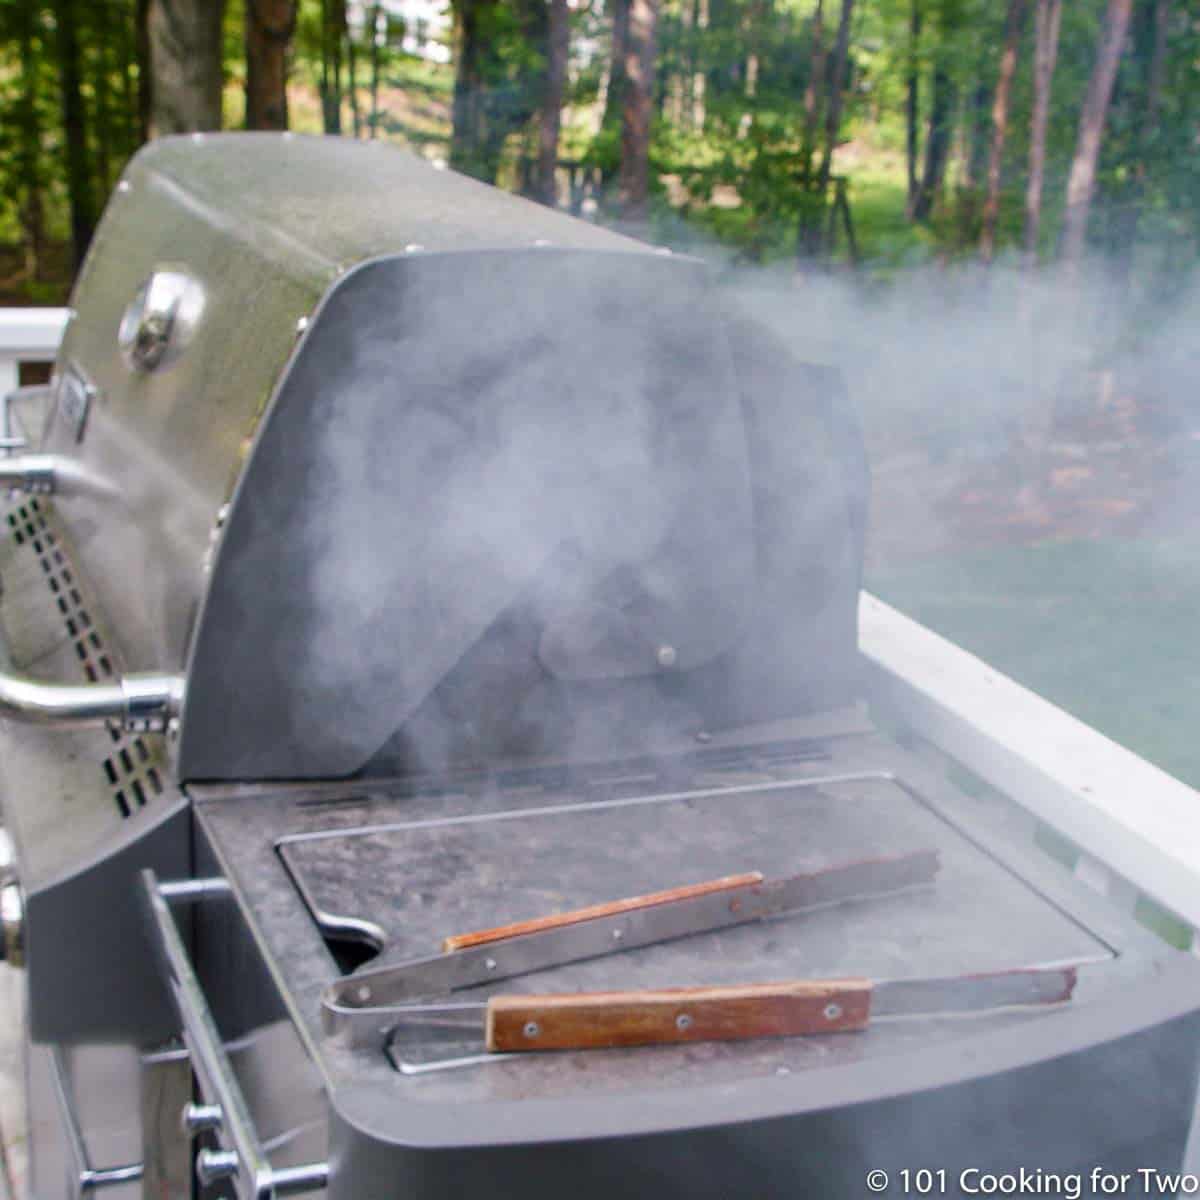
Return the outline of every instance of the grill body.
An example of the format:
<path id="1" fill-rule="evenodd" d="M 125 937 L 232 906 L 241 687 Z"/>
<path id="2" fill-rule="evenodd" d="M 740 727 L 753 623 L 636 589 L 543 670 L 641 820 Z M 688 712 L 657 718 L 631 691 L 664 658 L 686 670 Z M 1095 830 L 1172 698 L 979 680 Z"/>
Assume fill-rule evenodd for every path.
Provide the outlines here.
<path id="1" fill-rule="evenodd" d="M 1 667 L 61 683 L 107 685 L 140 671 L 168 672 L 185 698 L 168 727 L 0 727 L 0 794 L 25 896 L 34 1195 L 44 1200 L 87 1193 L 260 1197 L 323 1190 L 335 1200 L 509 1192 L 594 1196 L 861 1195 L 866 1170 L 983 1170 L 1178 1167 L 1194 1109 L 1200 969 L 1035 852 L 1017 798 L 956 785 L 953 751 L 875 731 L 864 701 L 901 728 L 909 715 L 869 687 L 856 647 L 867 484 L 861 439 L 837 372 L 797 362 L 784 343 L 738 313 L 703 268 L 378 146 L 264 134 L 156 141 L 135 159 L 109 205 L 80 278 L 46 410 L 25 432 L 58 465 L 59 491 L 12 499 L 0 524 Z M 881 909 L 814 918 L 784 951 L 747 941 L 654 948 L 542 983 L 703 982 L 723 969 L 904 974 L 1085 958 L 1084 985 L 1067 1009 L 915 1023 L 857 1037 L 559 1056 L 407 1078 L 391 1043 L 355 1049 L 322 1032 L 321 991 L 374 951 L 476 925 L 668 886 L 700 861 L 723 874 L 729 854 L 783 854 L 773 870 L 897 848 L 908 839 L 930 839 L 947 857 L 941 891 Z M 228 1110 L 192 1144 L 176 1119 L 192 1096 Z M 786 785 L 800 806 L 772 812 L 751 797 Z"/>

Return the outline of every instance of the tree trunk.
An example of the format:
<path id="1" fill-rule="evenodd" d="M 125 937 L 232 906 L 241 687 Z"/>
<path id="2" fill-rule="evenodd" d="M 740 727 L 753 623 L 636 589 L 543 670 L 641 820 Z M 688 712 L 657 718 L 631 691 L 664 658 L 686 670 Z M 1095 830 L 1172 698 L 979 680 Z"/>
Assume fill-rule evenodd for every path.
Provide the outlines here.
<path id="1" fill-rule="evenodd" d="M 145 143 L 152 135 L 152 88 L 153 73 L 151 58 L 149 25 L 151 0 L 136 0 L 135 21 L 135 53 L 138 75 L 138 96 L 137 111 L 139 143 Z"/>
<path id="2" fill-rule="evenodd" d="M 21 208 L 21 221 L 24 233 L 27 277 L 36 281 L 40 276 L 44 260 L 45 240 L 45 220 L 41 152 L 41 127 L 37 104 L 37 86 L 38 66 L 41 56 L 35 42 L 40 7 L 31 1 L 16 6 L 17 31 L 20 59 L 20 96 L 18 113 L 19 135 L 19 181 L 24 193 Z"/>
<path id="3" fill-rule="evenodd" d="M 649 151 L 653 110 L 655 49 L 659 0 L 629 0 L 624 62 L 625 85 L 622 112 L 621 166 L 618 181 L 618 201 L 623 216 L 630 221 L 644 221 L 648 218 L 649 195 Z"/>
<path id="4" fill-rule="evenodd" d="M 824 203 L 832 167 L 832 161 L 839 135 L 843 98 L 847 80 L 849 43 L 854 0 L 843 0 L 826 106 L 825 142 L 818 182 L 818 198 Z"/>
<path id="5" fill-rule="evenodd" d="M 932 214 L 936 200 L 941 191 L 950 148 L 953 115 L 955 104 L 955 89 L 944 54 L 939 54 L 934 67 L 931 90 L 929 127 L 926 139 L 924 168 L 913 210 L 913 220 L 927 222 Z"/>
<path id="6" fill-rule="evenodd" d="M 246 108 L 246 128 L 253 130 L 287 130 L 289 121 L 287 94 L 287 69 L 288 49 L 296 28 L 297 14 L 297 0 L 245 0 Z"/>
<path id="7" fill-rule="evenodd" d="M 1095 173 L 1111 95 L 1127 36 L 1133 0 L 1110 0 L 1097 57 L 1090 79 L 1081 114 L 1076 150 L 1069 177 L 1062 240 L 1062 257 L 1068 267 L 1074 271 L 1082 262 L 1091 203 L 1095 192 Z"/>
<path id="8" fill-rule="evenodd" d="M 920 152 L 919 141 L 919 108 L 920 104 L 919 85 L 919 53 L 923 16 L 920 0 L 911 0 L 906 93 L 907 216 L 911 219 L 915 208 L 918 190 L 918 179 L 917 170 Z"/>
<path id="9" fill-rule="evenodd" d="M 611 54 L 608 81 L 601 127 L 612 128 L 619 124 L 623 110 L 625 87 L 626 46 L 629 23 L 630 0 L 612 0 Z"/>
<path id="10" fill-rule="evenodd" d="M 706 102 L 707 77 L 704 68 L 701 53 L 703 33 L 709 28 L 710 18 L 710 9 L 709 0 L 696 0 L 692 62 L 692 128 L 703 134 L 705 128 L 707 111 Z"/>
<path id="11" fill-rule="evenodd" d="M 358 93 L 357 78 L 357 48 L 353 34 L 347 26 L 346 44 L 347 66 L 347 85 L 351 109 L 354 137 L 360 139 L 362 131 L 362 119 Z"/>
<path id="12" fill-rule="evenodd" d="M 964 158 L 964 185 L 969 191 L 978 188 L 985 179 L 990 140 L 990 109 L 993 98 L 985 80 L 979 79 L 971 93 L 967 118 L 968 125 Z"/>
<path id="13" fill-rule="evenodd" d="M 805 122 L 802 155 L 803 180 L 806 187 L 812 187 L 813 161 L 823 108 L 825 85 L 824 77 L 826 57 L 824 43 L 823 0 L 817 0 L 811 23 L 811 39 L 809 76 L 804 97 Z"/>
<path id="14" fill-rule="evenodd" d="M 92 24 L 91 87 L 93 103 L 95 163 L 94 167 L 101 197 L 107 196 L 112 180 L 112 168 L 110 152 L 115 140 L 110 65 L 110 55 L 113 45 L 113 32 L 110 17 L 111 0 L 93 0 L 89 6 Z"/>
<path id="15" fill-rule="evenodd" d="M 1024 247 L 1026 265 L 1031 267 L 1036 263 L 1040 224 L 1044 175 L 1045 149 L 1053 77 L 1056 63 L 1063 0 L 1037 0 L 1035 48 L 1034 99 L 1031 123 L 1029 164 L 1025 206 Z"/>
<path id="16" fill-rule="evenodd" d="M 342 131 L 341 117 L 342 95 L 342 53 L 343 39 L 346 25 L 345 0 L 321 0 L 321 74 L 319 88 L 322 103 L 323 129 L 326 134 L 340 135 Z"/>
<path id="17" fill-rule="evenodd" d="M 1148 184 L 1157 132 L 1161 95 L 1165 75 L 1170 14 L 1170 0 L 1143 0 L 1133 18 L 1132 44 L 1136 62 L 1145 64 L 1144 77 L 1141 81 L 1141 109 L 1131 156 L 1131 170 L 1122 192 L 1122 201 L 1117 211 L 1114 243 L 1115 267 L 1112 276 L 1114 287 L 1128 291 L 1131 284 L 1140 218 Z"/>
<path id="18" fill-rule="evenodd" d="M 806 144 L 804 185 L 796 250 L 797 263 L 821 258 L 824 254 L 827 222 L 827 201 L 833 158 L 839 135 L 842 107 L 848 69 L 849 41 L 853 10 L 853 0 L 843 0 L 829 81 L 824 98 L 824 143 L 820 166 L 814 179 L 811 169 L 811 156 Z"/>
<path id="19" fill-rule="evenodd" d="M 371 76 L 370 91 L 371 103 L 370 126 L 370 137 L 373 139 L 378 137 L 379 111 L 378 99 L 381 63 L 381 40 L 385 37 L 386 21 L 381 5 L 375 4 L 370 11 L 371 47 Z"/>
<path id="20" fill-rule="evenodd" d="M 62 114 L 74 263 L 77 270 L 82 264 L 95 226 L 95 211 L 87 139 L 86 112 L 81 91 L 82 74 L 77 22 L 79 11 L 78 0 L 55 0 L 58 69 L 62 100 Z"/>
<path id="21" fill-rule="evenodd" d="M 539 129 L 539 154 L 537 192 L 542 203 L 553 206 L 557 203 L 556 173 L 561 114 L 567 76 L 569 45 L 569 10 L 567 0 L 550 0 L 545 77 Z"/>
<path id="22" fill-rule="evenodd" d="M 456 70 L 452 106 L 452 133 L 449 165 L 468 174 L 478 176 L 482 174 L 479 146 L 482 135 L 481 107 L 482 103 L 484 38 L 480 26 L 481 0 L 457 0 L 454 7 L 456 30 Z"/>
<path id="23" fill-rule="evenodd" d="M 137 73 L 137 8 L 136 3 L 133 7 L 133 19 L 120 21 L 119 51 L 124 131 L 124 157 L 132 154 L 140 144 L 139 109 Z"/>
<path id="24" fill-rule="evenodd" d="M 980 242 L 980 255 L 985 264 L 993 259 L 995 248 L 996 228 L 999 212 L 1001 173 L 1004 147 L 1008 129 L 1009 102 L 1026 14 L 1026 0 L 1009 0 L 1004 45 L 992 113 L 992 136 L 987 177 L 987 193 L 984 206 Z"/>
<path id="25" fill-rule="evenodd" d="M 150 0 L 148 16 L 149 57 L 151 68 L 151 135 L 156 136 L 203 130 L 215 130 L 221 128 L 223 68 L 222 24 L 224 0 Z"/>

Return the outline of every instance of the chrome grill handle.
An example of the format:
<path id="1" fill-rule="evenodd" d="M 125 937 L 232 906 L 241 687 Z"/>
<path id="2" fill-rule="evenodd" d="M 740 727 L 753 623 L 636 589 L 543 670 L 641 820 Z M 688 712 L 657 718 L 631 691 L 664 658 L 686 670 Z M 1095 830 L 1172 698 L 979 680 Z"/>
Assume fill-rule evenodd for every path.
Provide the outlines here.
<path id="1" fill-rule="evenodd" d="M 10 670 L 11 660 L 0 628 L 0 719 L 55 728 L 74 728 L 115 722 L 129 732 L 160 732 L 168 729 L 182 709 L 184 682 L 182 676 L 162 674 L 131 674 L 108 683 L 61 684 L 45 682 Z"/>
<path id="2" fill-rule="evenodd" d="M 197 1157 L 197 1171 L 203 1182 L 220 1178 L 232 1181 L 238 1200 L 272 1200 L 276 1197 L 322 1189 L 328 1182 L 328 1164 L 323 1162 L 276 1169 L 271 1166 L 257 1136 L 246 1102 L 167 901 L 195 902 L 229 890 L 224 881 L 204 880 L 160 884 L 154 871 L 145 868 L 140 877 L 141 893 L 156 949 L 165 969 L 166 981 L 182 1024 L 182 1034 L 204 1104 L 221 1111 L 220 1139 L 223 1144 L 216 1149 L 203 1151 Z"/>

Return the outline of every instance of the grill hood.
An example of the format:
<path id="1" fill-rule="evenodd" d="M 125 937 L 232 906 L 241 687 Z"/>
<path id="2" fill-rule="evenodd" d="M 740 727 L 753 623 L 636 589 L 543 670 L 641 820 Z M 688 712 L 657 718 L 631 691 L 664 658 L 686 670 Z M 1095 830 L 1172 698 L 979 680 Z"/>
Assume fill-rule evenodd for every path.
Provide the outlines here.
<path id="1" fill-rule="evenodd" d="M 176 768 L 183 779 L 281 779 L 441 769 L 505 758 L 651 752 L 664 738 L 843 702 L 854 689 L 854 630 L 865 486 L 860 444 L 834 374 L 797 364 L 777 342 L 726 313 L 701 263 L 656 251 L 381 147 L 284 135 L 227 135 L 154 142 L 137 157 L 110 205 L 76 292 L 45 446 L 106 484 L 56 501 L 112 620 L 123 669 L 181 669 L 186 681 Z M 157 288 L 175 296 L 166 327 L 154 325 Z"/>

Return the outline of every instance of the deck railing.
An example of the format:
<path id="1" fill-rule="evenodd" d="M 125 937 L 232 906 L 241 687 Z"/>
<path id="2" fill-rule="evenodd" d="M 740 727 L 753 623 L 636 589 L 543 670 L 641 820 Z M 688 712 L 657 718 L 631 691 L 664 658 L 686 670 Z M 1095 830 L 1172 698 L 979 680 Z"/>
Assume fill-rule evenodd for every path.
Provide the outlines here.
<path id="1" fill-rule="evenodd" d="M 0 394 L 9 392 L 21 384 L 21 367 L 26 364 L 50 363 L 54 360 L 70 311 L 64 308 L 0 308 Z"/>

